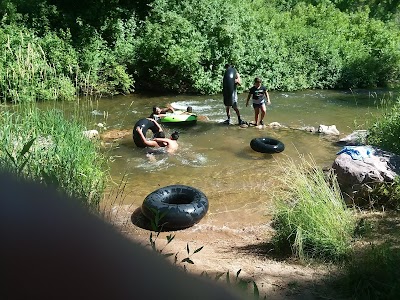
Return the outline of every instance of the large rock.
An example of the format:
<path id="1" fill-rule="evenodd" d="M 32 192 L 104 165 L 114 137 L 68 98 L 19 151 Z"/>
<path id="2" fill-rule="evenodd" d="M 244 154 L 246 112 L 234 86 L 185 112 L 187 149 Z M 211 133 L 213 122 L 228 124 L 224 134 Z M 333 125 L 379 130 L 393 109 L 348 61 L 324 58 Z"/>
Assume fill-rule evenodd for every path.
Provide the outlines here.
<path id="1" fill-rule="evenodd" d="M 99 137 L 99 132 L 96 130 L 87 130 L 82 132 L 85 137 L 92 140 L 93 139 L 98 139 Z"/>
<path id="2" fill-rule="evenodd" d="M 306 131 L 306 132 L 323 134 L 326 135 L 331 136 L 335 136 L 340 135 L 340 133 L 336 127 L 336 125 L 326 125 L 320 124 L 317 128 L 313 126 L 292 127 L 290 127 L 290 129 L 297 130 Z"/>
<path id="3" fill-rule="evenodd" d="M 357 130 L 352 133 L 342 138 L 338 141 L 338 144 L 342 145 L 355 146 L 364 145 L 367 143 L 367 139 L 368 131 L 366 130 Z"/>
<path id="4" fill-rule="evenodd" d="M 336 158 L 332 166 L 332 168 L 336 174 L 338 182 L 343 193 L 352 199 L 357 198 L 357 194 L 361 191 L 372 187 L 374 183 L 390 182 L 393 181 L 396 176 L 400 174 L 400 157 L 392 153 L 386 152 L 379 149 L 367 146 L 360 146 L 358 147 L 345 147 L 344 150 L 348 149 L 349 151 L 343 151 Z"/>

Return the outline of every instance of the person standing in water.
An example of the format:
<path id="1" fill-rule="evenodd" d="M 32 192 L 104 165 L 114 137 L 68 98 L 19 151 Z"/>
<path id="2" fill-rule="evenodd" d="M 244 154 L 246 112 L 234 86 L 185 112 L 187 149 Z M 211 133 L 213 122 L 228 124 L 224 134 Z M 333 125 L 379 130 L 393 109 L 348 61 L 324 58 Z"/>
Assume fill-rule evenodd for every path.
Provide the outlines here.
<path id="1" fill-rule="evenodd" d="M 265 116 L 266 112 L 266 104 L 270 106 L 271 103 L 268 92 L 265 86 L 262 85 L 262 81 L 260 78 L 256 77 L 254 81 L 254 85 L 250 88 L 248 96 L 246 102 L 246 107 L 248 106 L 250 98 L 252 98 L 255 118 L 255 126 L 260 125 L 264 125 L 264 121 L 263 120 Z"/>
<path id="2" fill-rule="evenodd" d="M 226 109 L 227 120 L 223 124 L 230 124 L 230 108 L 232 107 L 235 111 L 238 118 L 238 125 L 242 125 L 246 123 L 241 119 L 240 112 L 238 108 L 238 104 L 237 85 L 241 85 L 241 79 L 239 74 L 235 68 L 229 64 L 225 64 L 225 72 L 223 78 L 223 98 Z"/>

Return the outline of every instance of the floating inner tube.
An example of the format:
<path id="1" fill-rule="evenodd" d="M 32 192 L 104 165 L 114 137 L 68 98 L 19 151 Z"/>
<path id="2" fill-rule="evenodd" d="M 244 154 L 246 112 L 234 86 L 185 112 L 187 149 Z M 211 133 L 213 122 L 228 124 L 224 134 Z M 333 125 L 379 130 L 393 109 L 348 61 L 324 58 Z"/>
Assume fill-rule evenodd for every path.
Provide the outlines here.
<path id="1" fill-rule="evenodd" d="M 153 133 L 155 133 L 159 131 L 158 128 L 151 120 L 147 119 L 141 119 L 135 123 L 133 130 L 133 139 L 137 147 L 141 147 L 142 148 L 146 147 L 140 135 L 137 131 L 136 129 L 139 127 L 142 127 L 142 131 L 144 136 L 146 136 L 146 132 L 150 129 Z"/>
<path id="2" fill-rule="evenodd" d="M 141 207 L 142 212 L 149 220 L 154 220 L 157 212 L 162 217 L 159 223 L 163 229 L 182 229 L 190 227 L 199 222 L 206 214 L 209 206 L 207 197 L 200 191 L 192 187 L 183 185 L 171 185 L 156 190 L 148 195 L 145 199 Z"/>
<path id="3" fill-rule="evenodd" d="M 250 145 L 253 150 L 258 152 L 265 153 L 278 153 L 283 151 L 285 147 L 283 143 L 280 141 L 275 139 L 269 138 L 265 137 L 267 138 L 255 138 L 251 140 Z"/>
<path id="4" fill-rule="evenodd" d="M 236 95 L 235 84 L 236 72 L 235 68 L 229 67 L 225 72 L 223 78 L 223 91 L 224 105 L 227 106 L 232 106 L 234 101 L 235 101 Z"/>
<path id="5" fill-rule="evenodd" d="M 197 121 L 197 115 L 193 114 L 168 114 L 165 116 L 161 117 L 160 122 L 165 124 L 166 123 L 172 123 L 176 124 L 178 123 L 190 125 L 188 124 L 195 124 Z"/>

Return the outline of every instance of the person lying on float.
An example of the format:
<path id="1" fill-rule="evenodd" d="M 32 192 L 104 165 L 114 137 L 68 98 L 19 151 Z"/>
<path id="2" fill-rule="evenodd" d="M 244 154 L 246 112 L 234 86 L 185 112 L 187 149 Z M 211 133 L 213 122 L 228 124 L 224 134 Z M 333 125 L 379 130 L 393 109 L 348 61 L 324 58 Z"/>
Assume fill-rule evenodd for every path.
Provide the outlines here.
<path id="1" fill-rule="evenodd" d="M 172 106 L 168 105 L 168 106 L 164 108 L 160 108 L 159 106 L 153 106 L 153 111 L 151 115 L 150 116 L 151 119 L 155 119 L 156 120 L 166 115 L 166 113 L 170 112 L 173 113 L 175 112 L 174 108 Z"/>

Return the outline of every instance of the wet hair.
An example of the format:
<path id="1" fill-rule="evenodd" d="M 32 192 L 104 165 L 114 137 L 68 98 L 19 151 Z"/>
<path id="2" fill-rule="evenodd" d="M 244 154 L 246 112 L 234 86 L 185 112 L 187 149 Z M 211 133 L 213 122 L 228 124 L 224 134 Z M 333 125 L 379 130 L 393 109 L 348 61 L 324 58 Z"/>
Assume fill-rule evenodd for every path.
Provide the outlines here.
<path id="1" fill-rule="evenodd" d="M 254 83 L 262 83 L 262 80 L 258 77 L 257 76 L 254 80 Z"/>
<path id="2" fill-rule="evenodd" d="M 187 112 L 192 113 L 192 107 L 190 106 L 187 107 Z"/>
<path id="3" fill-rule="evenodd" d="M 156 138 L 165 138 L 165 133 L 162 131 L 155 133 L 154 136 Z"/>
<path id="4" fill-rule="evenodd" d="M 174 140 L 178 140 L 179 136 L 179 132 L 177 131 L 173 132 L 171 135 L 171 139 Z"/>
<path id="5" fill-rule="evenodd" d="M 153 106 L 153 108 L 152 109 L 154 114 L 157 114 L 157 110 L 158 106 Z"/>

